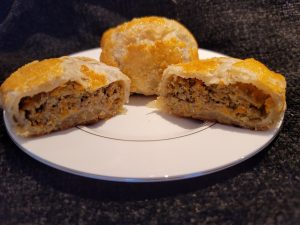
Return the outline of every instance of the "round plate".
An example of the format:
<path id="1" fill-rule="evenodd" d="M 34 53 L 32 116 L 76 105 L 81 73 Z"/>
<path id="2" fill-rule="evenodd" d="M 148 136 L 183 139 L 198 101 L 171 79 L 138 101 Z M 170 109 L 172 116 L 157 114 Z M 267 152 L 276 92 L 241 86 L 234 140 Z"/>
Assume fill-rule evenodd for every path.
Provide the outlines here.
<path id="1" fill-rule="evenodd" d="M 262 132 L 245 129 L 208 122 L 172 116 L 160 112 L 151 106 L 151 102 L 155 98 L 136 95 L 130 96 L 130 102 L 125 106 L 126 112 L 110 119 L 101 121 L 93 125 L 87 126 L 81 126 L 39 137 L 31 138 L 22 138 L 14 134 L 4 111 L 4 121 L 9 134 L 15 143 L 25 152 L 41 162 L 58 169 L 71 173 L 92 178 L 115 181 L 130 182 L 146 182 L 175 180 L 199 176 L 221 170 L 241 162 L 257 153 L 269 144 L 278 132 L 282 122 L 274 129 Z M 84 56 L 99 59 L 100 48 L 77 53 L 72 56 Z M 199 57 L 204 58 L 223 56 L 222 54 L 200 49 Z"/>

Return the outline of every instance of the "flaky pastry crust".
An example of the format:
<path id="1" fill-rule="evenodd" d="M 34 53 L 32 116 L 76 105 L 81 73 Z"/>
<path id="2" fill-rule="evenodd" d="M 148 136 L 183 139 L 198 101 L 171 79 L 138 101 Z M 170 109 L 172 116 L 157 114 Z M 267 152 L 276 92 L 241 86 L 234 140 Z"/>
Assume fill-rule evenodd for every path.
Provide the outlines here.
<path id="1" fill-rule="evenodd" d="M 131 21 L 110 29 L 104 33 L 101 39 L 101 44 L 102 52 L 100 58 L 101 61 L 107 64 L 118 67 L 123 72 L 130 77 L 132 82 L 131 87 L 131 92 L 147 95 L 152 95 L 157 94 L 158 86 L 164 69 L 169 65 L 183 62 L 187 62 L 198 59 L 198 46 L 196 41 L 192 34 L 182 25 L 176 21 L 161 17 L 153 17 L 136 18 Z"/>
<path id="2" fill-rule="evenodd" d="M 158 99 L 158 105 L 164 110 L 174 114 L 206 120 L 218 121 L 222 123 L 235 125 L 257 130 L 266 130 L 274 127 L 282 117 L 286 108 L 285 94 L 286 90 L 286 82 L 284 76 L 270 70 L 263 64 L 252 58 L 243 60 L 226 57 L 221 57 L 168 66 L 164 72 L 161 84 L 159 90 L 160 96 Z M 191 84 L 192 85 L 180 93 L 182 96 L 175 94 L 176 90 L 172 90 L 176 85 L 176 79 L 182 86 Z M 182 103 L 181 110 L 177 110 L 175 106 L 166 103 L 172 99 L 178 99 L 173 104 Z M 191 94 L 198 96 L 189 96 L 189 102 L 183 103 L 186 98 L 187 90 L 199 90 Z"/>
<path id="3" fill-rule="evenodd" d="M 128 101 L 130 88 L 130 80 L 117 68 L 109 66 L 92 59 L 84 57 L 66 57 L 48 59 L 40 61 L 35 61 L 23 66 L 9 76 L 0 87 L 0 94 L 1 106 L 5 111 L 8 118 L 13 127 L 20 136 L 30 136 L 31 132 L 23 128 L 28 121 L 25 120 L 24 113 L 20 109 L 21 99 L 28 97 L 32 97 L 42 93 L 49 93 L 54 90 L 62 90 L 67 84 L 71 84 L 80 91 L 84 91 L 87 93 L 92 93 L 101 88 L 107 86 L 116 81 L 120 81 L 124 87 L 124 98 L 126 102 Z"/>

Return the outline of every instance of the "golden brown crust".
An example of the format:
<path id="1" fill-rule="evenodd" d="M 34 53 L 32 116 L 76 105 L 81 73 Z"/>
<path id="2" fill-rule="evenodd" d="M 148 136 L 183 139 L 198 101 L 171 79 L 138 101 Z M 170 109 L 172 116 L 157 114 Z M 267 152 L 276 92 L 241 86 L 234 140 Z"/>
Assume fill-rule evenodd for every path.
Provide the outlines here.
<path id="1" fill-rule="evenodd" d="M 119 66 L 117 62 L 114 58 L 113 55 L 114 45 L 112 41 L 111 42 L 111 37 L 114 31 L 114 29 L 112 28 L 108 30 L 107 30 L 103 35 L 100 41 L 100 46 L 102 47 L 101 60 L 103 62 L 109 65 L 117 67 Z M 105 45 L 105 49 L 104 47 Z"/>
<path id="2" fill-rule="evenodd" d="M 57 88 L 62 87 L 69 82 L 76 82 L 81 88 L 81 89 L 91 93 L 114 82 L 119 81 L 124 82 L 124 98 L 126 102 L 128 101 L 130 86 L 130 80 L 119 69 L 106 65 L 95 60 L 84 57 L 62 57 L 60 58 L 48 59 L 40 61 L 35 61 L 20 68 L 9 77 L 0 87 L 0 97 L 2 106 L 5 111 L 8 118 L 14 128 L 17 129 L 25 124 L 24 114 L 19 110 L 21 98 L 35 96 L 40 93 L 47 93 Z M 22 135 L 25 131 L 18 132 Z"/>
<path id="3" fill-rule="evenodd" d="M 198 46 L 192 34 L 182 25 L 176 21 L 160 17 L 146 17 L 139 18 L 110 29 L 103 34 L 100 44 L 102 49 L 100 60 L 110 65 L 120 67 L 118 68 L 132 79 L 131 92 L 134 92 L 149 95 L 157 94 L 157 89 L 164 69 L 169 65 L 198 59 Z"/>
<path id="4" fill-rule="evenodd" d="M 162 81 L 160 85 L 160 96 L 158 100 L 160 107 L 164 110 L 174 114 L 206 120 L 217 121 L 221 123 L 236 125 L 243 127 L 259 130 L 265 130 L 274 127 L 282 117 L 286 108 L 285 95 L 286 82 L 284 77 L 280 74 L 271 71 L 261 63 L 253 59 L 242 60 L 222 57 L 223 58 L 215 58 L 170 66 L 165 70 Z M 204 90 L 192 93 L 196 95 L 198 100 L 192 104 L 181 101 L 186 93 L 192 94 L 190 92 L 184 92 L 183 97 L 175 97 L 172 104 L 169 104 L 172 99 L 170 99 L 170 86 L 170 82 L 177 77 L 193 82 L 200 81 L 203 85 Z M 184 83 L 182 87 L 188 86 Z M 175 107 L 177 104 L 182 106 Z M 241 99 L 245 99 L 244 103 Z M 251 115 L 254 118 L 250 119 Z"/>

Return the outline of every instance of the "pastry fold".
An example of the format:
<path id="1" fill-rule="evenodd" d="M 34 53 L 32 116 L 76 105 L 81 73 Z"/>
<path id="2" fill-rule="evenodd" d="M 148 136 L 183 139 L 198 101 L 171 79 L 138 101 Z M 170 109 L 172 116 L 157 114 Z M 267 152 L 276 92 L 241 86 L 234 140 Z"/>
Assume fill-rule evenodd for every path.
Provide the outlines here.
<path id="1" fill-rule="evenodd" d="M 216 121 L 221 123 L 243 127 L 258 130 L 266 130 L 274 127 L 282 117 L 286 108 L 285 94 L 286 90 L 286 83 L 285 79 L 282 75 L 269 70 L 266 66 L 252 58 L 243 60 L 233 58 L 221 57 L 184 63 L 170 66 L 164 71 L 162 81 L 159 88 L 159 96 L 157 101 L 158 107 L 165 111 L 176 115 L 204 120 Z"/>
<path id="2" fill-rule="evenodd" d="M 116 114 L 122 110 L 123 104 L 128 101 L 130 89 L 130 80 L 119 69 L 106 65 L 95 60 L 83 57 L 61 57 L 32 62 L 20 68 L 9 76 L 1 86 L 0 91 L 0 96 L 1 104 L 13 128 L 18 135 L 27 137 L 45 134 L 57 130 L 61 130 L 81 124 L 88 124 L 93 123 L 101 119 L 108 118 Z"/>
<path id="3" fill-rule="evenodd" d="M 158 86 L 164 70 L 168 65 L 191 61 L 198 59 L 198 46 L 196 41 L 192 34 L 181 24 L 173 20 L 162 17 L 151 17 L 137 18 L 106 31 L 101 38 L 101 44 L 102 52 L 100 58 L 101 61 L 109 65 L 116 66 L 131 79 L 131 92 L 147 95 L 153 95 L 158 93 Z"/>

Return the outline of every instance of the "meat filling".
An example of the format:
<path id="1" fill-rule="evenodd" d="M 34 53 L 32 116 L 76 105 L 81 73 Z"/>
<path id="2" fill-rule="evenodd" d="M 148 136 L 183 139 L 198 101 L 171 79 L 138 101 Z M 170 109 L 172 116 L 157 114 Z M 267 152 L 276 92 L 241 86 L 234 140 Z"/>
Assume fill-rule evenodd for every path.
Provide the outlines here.
<path id="1" fill-rule="evenodd" d="M 120 111 L 124 102 L 124 90 L 122 82 L 115 82 L 105 87 L 99 89 L 94 92 L 86 92 L 81 85 L 75 82 L 69 82 L 64 85 L 53 90 L 53 91 L 46 93 L 45 92 L 29 97 L 22 98 L 19 104 L 19 110 L 24 113 L 24 116 L 26 120 L 31 126 L 43 128 L 46 134 L 47 133 L 53 130 L 59 130 L 81 124 L 86 124 L 98 121 L 97 120 L 113 116 Z"/>
<path id="2" fill-rule="evenodd" d="M 205 85 L 202 81 L 194 78 L 185 79 L 177 76 L 169 78 L 170 79 L 167 86 L 167 94 L 163 97 L 167 98 L 166 104 L 173 113 L 188 116 L 192 116 L 199 111 L 210 111 L 217 110 L 230 117 L 238 118 L 239 120 L 246 121 L 260 120 L 267 116 L 266 101 L 270 96 L 265 94 L 260 90 L 251 84 L 239 83 L 227 85 L 221 84 L 214 84 L 209 86 Z"/>

